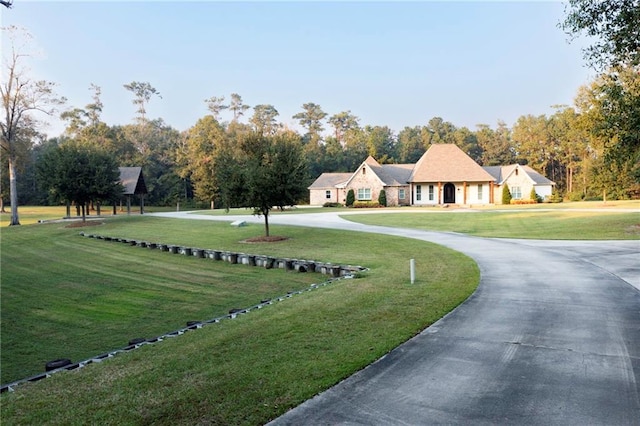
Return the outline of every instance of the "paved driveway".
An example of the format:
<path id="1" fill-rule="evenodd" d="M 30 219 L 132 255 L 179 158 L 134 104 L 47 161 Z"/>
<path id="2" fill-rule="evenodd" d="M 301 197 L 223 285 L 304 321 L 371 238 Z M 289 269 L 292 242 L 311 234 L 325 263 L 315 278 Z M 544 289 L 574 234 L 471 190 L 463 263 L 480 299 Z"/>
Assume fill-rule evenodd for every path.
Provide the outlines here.
<path id="1" fill-rule="evenodd" d="M 456 310 L 370 366 L 273 421 L 272 425 L 373 425 L 488 424 L 640 425 L 640 241 L 567 242 L 478 238 L 452 233 L 439 233 L 363 225 L 346 221 L 333 214 L 272 216 L 270 223 L 343 229 L 403 236 L 438 243 L 469 255 L 479 264 L 482 281 L 476 292 Z M 223 216 L 187 215 L 193 219 L 235 220 L 239 217 Z M 243 216 L 243 220 L 256 223 L 262 219 Z"/>

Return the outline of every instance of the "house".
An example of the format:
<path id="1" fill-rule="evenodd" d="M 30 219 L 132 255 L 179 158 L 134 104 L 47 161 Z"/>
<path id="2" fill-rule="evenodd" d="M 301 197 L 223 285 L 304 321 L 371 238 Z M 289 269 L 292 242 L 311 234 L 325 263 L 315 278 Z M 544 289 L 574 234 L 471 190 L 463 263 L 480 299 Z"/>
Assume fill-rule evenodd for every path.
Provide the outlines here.
<path id="1" fill-rule="evenodd" d="M 120 177 L 120 182 L 124 188 L 123 194 L 126 198 L 127 206 L 127 214 L 130 214 L 131 210 L 131 195 L 138 195 L 140 199 L 140 214 L 144 214 L 144 195 L 147 194 L 147 189 L 141 167 L 119 167 Z M 117 207 L 114 204 L 114 215 Z M 122 211 L 122 204 L 121 209 Z"/>
<path id="2" fill-rule="evenodd" d="M 494 186 L 497 199 L 501 200 L 502 193 L 502 189 L 505 185 L 509 188 L 513 199 L 529 199 L 531 190 L 535 188 L 537 195 L 544 199 L 550 197 L 552 194 L 555 183 L 545 177 L 526 165 L 513 164 L 506 166 L 496 166 L 482 167 L 493 176 L 496 182 Z"/>
<path id="3" fill-rule="evenodd" d="M 416 164 L 408 181 L 411 185 L 412 195 L 412 205 L 468 204 L 489 204 L 494 203 L 494 192 L 493 185 L 496 179 L 479 165 L 458 147 L 452 144 L 434 144 L 426 151 Z"/>
<path id="4" fill-rule="evenodd" d="M 327 202 L 345 203 L 348 191 L 353 189 L 356 201 L 377 201 L 380 191 L 385 189 L 388 206 L 414 205 L 412 206 L 458 204 L 466 205 L 475 204 L 483 205 L 501 203 L 502 188 L 506 185 L 510 188 L 513 199 L 528 199 L 532 188 L 543 198 L 551 195 L 554 183 L 527 166 L 518 165 L 483 167 L 479 165 L 458 147 L 452 144 L 433 144 L 415 164 L 379 164 L 371 155 L 352 173 L 324 173 L 308 188 L 310 192 L 310 205 L 321 205 Z"/>

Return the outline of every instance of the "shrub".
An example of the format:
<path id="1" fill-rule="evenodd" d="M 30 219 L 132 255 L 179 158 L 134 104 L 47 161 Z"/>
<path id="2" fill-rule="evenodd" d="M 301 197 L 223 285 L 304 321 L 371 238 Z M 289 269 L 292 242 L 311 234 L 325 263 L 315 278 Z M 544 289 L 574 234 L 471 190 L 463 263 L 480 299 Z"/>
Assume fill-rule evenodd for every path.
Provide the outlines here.
<path id="1" fill-rule="evenodd" d="M 386 207 L 387 205 L 386 191 L 384 189 L 380 191 L 378 199 L 378 202 L 380 206 Z"/>
<path id="2" fill-rule="evenodd" d="M 584 194 L 580 191 L 574 191 L 567 194 L 569 201 L 582 201 L 584 197 Z"/>
<path id="3" fill-rule="evenodd" d="M 343 207 L 343 205 L 341 203 L 337 202 L 327 202 L 323 204 L 323 207 Z"/>
<path id="4" fill-rule="evenodd" d="M 563 199 L 562 198 L 556 189 L 554 188 L 552 195 L 547 198 L 547 202 L 552 203 L 562 203 Z"/>
<path id="5" fill-rule="evenodd" d="M 512 199 L 512 196 L 508 187 L 508 186 L 505 185 L 503 188 L 502 193 L 502 204 L 510 204 Z"/>
<path id="6" fill-rule="evenodd" d="M 510 202 L 510 204 L 514 205 L 523 204 L 537 204 L 538 202 L 537 200 L 527 199 L 512 199 Z"/>
<path id="7" fill-rule="evenodd" d="M 374 208 L 381 207 L 380 203 L 376 201 L 356 201 L 352 204 L 354 208 Z"/>
<path id="8" fill-rule="evenodd" d="M 353 205 L 355 201 L 355 195 L 353 189 L 350 189 L 347 194 L 346 201 L 346 206 L 349 207 L 353 206 Z"/>
<path id="9" fill-rule="evenodd" d="M 535 201 L 535 203 L 539 203 L 542 201 L 542 197 L 541 197 L 536 193 L 535 188 L 532 188 L 530 194 L 530 200 Z"/>

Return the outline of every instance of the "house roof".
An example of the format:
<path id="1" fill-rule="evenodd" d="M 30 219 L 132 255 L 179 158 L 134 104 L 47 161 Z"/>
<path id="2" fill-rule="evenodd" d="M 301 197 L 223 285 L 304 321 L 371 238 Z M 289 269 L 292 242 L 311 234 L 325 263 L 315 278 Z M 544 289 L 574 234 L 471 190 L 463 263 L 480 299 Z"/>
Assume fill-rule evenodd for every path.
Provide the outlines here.
<path id="1" fill-rule="evenodd" d="M 144 180 L 141 167 L 119 167 L 120 175 L 120 181 L 125 189 L 123 195 L 143 194 L 147 194 L 147 189 Z"/>
<path id="2" fill-rule="evenodd" d="M 378 177 L 384 182 L 385 186 L 403 186 L 408 184 L 408 180 L 415 165 L 416 164 L 386 164 L 375 167 L 371 167 Z"/>
<path id="3" fill-rule="evenodd" d="M 410 182 L 484 182 L 496 180 L 495 178 L 480 166 L 457 146 L 453 144 L 433 144 L 429 148 L 418 161 L 408 180 Z"/>
<path id="4" fill-rule="evenodd" d="M 497 183 L 501 184 L 518 168 L 527 174 L 530 180 L 536 185 L 554 185 L 556 184 L 530 167 L 516 164 L 504 166 L 486 166 L 482 168 L 493 176 Z"/>
<path id="5" fill-rule="evenodd" d="M 339 185 L 346 183 L 352 175 L 352 173 L 322 173 L 307 189 L 317 189 L 334 188 Z"/>
<path id="6" fill-rule="evenodd" d="M 540 185 L 540 184 L 544 185 L 546 184 L 555 185 L 555 182 L 552 181 L 547 178 L 530 167 L 525 165 L 526 166 L 520 166 L 522 169 L 526 171 L 529 176 L 535 183 L 536 184 Z"/>

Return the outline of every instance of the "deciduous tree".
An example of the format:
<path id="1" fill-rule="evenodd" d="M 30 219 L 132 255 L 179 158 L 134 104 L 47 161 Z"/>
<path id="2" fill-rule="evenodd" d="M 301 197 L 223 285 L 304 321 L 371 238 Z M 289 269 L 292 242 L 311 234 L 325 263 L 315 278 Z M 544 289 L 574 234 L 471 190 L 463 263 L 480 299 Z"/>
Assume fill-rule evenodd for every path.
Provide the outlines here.
<path id="1" fill-rule="evenodd" d="M 11 47 L 2 51 L 10 56 L 3 58 L 4 67 L 3 78 L 0 84 L 0 91 L 4 113 L 4 118 L 0 123 L 2 133 L 1 146 L 3 154 L 7 156 L 9 172 L 11 213 L 10 225 L 19 225 L 17 183 L 17 164 L 20 153 L 31 140 L 29 136 L 33 134 L 39 123 L 36 119 L 35 114 L 42 113 L 49 115 L 53 114 L 58 106 L 64 103 L 65 99 L 57 96 L 54 90 L 55 84 L 51 82 L 42 80 L 32 80 L 22 67 L 22 63 L 29 55 L 26 51 L 26 43 L 21 45 L 22 51 L 16 44 L 21 36 L 23 41 L 30 38 L 29 34 L 13 26 L 2 30 L 8 32 L 11 43 Z"/>
<path id="2" fill-rule="evenodd" d="M 591 0 L 569 0 L 565 7 L 566 16 L 564 21 L 560 23 L 560 27 L 569 35 L 576 36 L 584 33 L 595 41 L 583 51 L 585 58 L 591 66 L 600 69 L 606 69 L 613 66 L 640 66 L 640 2 L 636 0 L 621 0 L 613 1 Z"/>
<path id="3" fill-rule="evenodd" d="M 307 194 L 307 166 L 299 136 L 292 132 L 285 132 L 274 136 L 249 135 L 240 140 L 236 148 L 226 147 L 221 150 L 216 172 L 222 198 L 227 208 L 236 206 L 253 208 L 254 214 L 265 217 L 265 235 L 269 237 L 269 213 L 275 207 L 282 208 L 296 204 Z"/>

